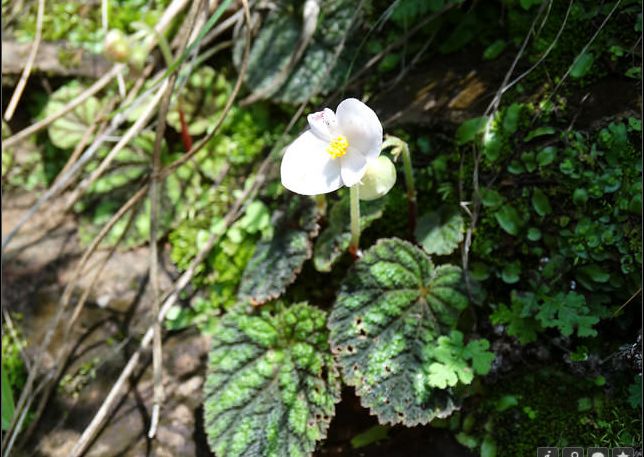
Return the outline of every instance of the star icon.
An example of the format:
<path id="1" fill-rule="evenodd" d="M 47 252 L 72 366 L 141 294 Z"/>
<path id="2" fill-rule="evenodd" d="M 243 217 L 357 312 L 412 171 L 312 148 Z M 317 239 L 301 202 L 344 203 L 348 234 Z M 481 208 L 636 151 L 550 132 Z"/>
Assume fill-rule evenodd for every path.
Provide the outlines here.
<path id="1" fill-rule="evenodd" d="M 617 455 L 617 457 L 631 457 L 622 450 L 620 454 Z"/>

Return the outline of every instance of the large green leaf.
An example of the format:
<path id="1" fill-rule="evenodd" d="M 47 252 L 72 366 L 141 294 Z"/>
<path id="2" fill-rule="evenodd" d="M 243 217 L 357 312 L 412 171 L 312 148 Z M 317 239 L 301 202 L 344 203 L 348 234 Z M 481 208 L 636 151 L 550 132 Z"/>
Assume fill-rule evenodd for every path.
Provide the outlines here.
<path id="1" fill-rule="evenodd" d="M 315 244 L 313 258 L 314 264 L 316 269 L 321 272 L 329 272 L 349 246 L 351 236 L 350 225 L 350 207 L 349 194 L 345 193 L 338 201 L 334 203 L 329 211 L 328 226 L 322 231 Z M 361 202 L 360 209 L 360 220 L 361 230 L 363 231 L 383 215 L 383 211 L 386 204 L 386 198 L 382 198 L 375 200 Z"/>
<path id="2" fill-rule="evenodd" d="M 245 82 L 254 94 L 263 94 L 279 102 L 294 103 L 304 102 L 320 91 L 325 91 L 332 88 L 346 69 L 346 65 L 337 65 L 336 59 L 337 47 L 345 40 L 355 11 L 355 3 L 350 0 L 323 0 L 319 1 L 320 11 L 316 28 L 303 54 L 282 82 L 281 77 L 293 59 L 302 39 L 304 26 L 303 9 L 304 2 L 290 0 L 277 3 L 276 7 L 267 14 L 255 39 L 250 52 L 247 73 Z M 241 28 L 237 37 L 234 55 L 235 64 L 240 68 L 245 32 Z M 333 67 L 339 71 L 330 71 Z"/>
<path id="3" fill-rule="evenodd" d="M 1 416 L 2 420 L 1 422 L 2 430 L 7 430 L 9 427 L 14 414 L 15 407 L 12 390 L 5 368 L 2 365 L 1 374 L 1 405 L 2 411 Z"/>
<path id="4" fill-rule="evenodd" d="M 491 354 L 487 350 L 487 341 L 471 341 L 465 345 L 462 334 L 455 329 L 459 315 L 469 304 L 459 289 L 462 281 L 461 269 L 452 265 L 435 266 L 425 252 L 409 243 L 398 239 L 383 239 L 366 251 L 349 272 L 343 283 L 329 319 L 331 346 L 339 361 L 345 382 L 355 387 L 363 405 L 377 415 L 380 423 L 402 423 L 409 426 L 426 423 L 437 417 L 446 417 L 456 408 L 456 401 L 452 387 L 472 382 L 474 373 L 484 374 L 489 368 Z"/>
<path id="5" fill-rule="evenodd" d="M 340 391 L 340 380 L 331 355 L 328 351 L 328 334 L 325 327 L 326 316 L 323 311 L 302 303 L 286 308 L 278 303 L 265 306 L 257 314 L 249 315 L 238 312 L 229 314 L 222 319 L 214 335 L 205 390 L 205 428 L 211 448 L 218 457 L 255 456 L 295 457 L 312 455 L 316 442 L 325 437 Z"/>
<path id="6" fill-rule="evenodd" d="M 312 239 L 317 233 L 319 229 L 317 222 L 319 214 L 314 199 L 307 197 L 293 196 L 285 209 L 276 212 L 274 236 L 268 241 L 263 241 L 259 243 L 243 274 L 238 295 L 241 300 L 248 300 L 255 305 L 259 305 L 280 296 L 295 279 L 301 270 L 304 263 L 312 254 Z"/>
<path id="7" fill-rule="evenodd" d="M 94 122 L 100 110 L 100 101 L 94 97 L 89 97 L 87 100 L 71 111 L 50 124 L 48 128 L 48 134 L 51 141 L 55 146 L 64 149 L 73 148 L 82 138 L 90 127 Z M 66 105 L 80 94 L 84 89 L 78 82 L 74 81 L 61 87 L 50 96 L 44 111 L 45 118 L 58 112 Z"/>
<path id="8" fill-rule="evenodd" d="M 464 222 L 462 217 L 458 212 L 447 208 L 428 213 L 420 217 L 415 231 L 417 240 L 421 243 L 423 247 L 429 254 L 444 255 L 448 255 L 458 248 L 459 243 L 463 240 L 464 233 Z"/>

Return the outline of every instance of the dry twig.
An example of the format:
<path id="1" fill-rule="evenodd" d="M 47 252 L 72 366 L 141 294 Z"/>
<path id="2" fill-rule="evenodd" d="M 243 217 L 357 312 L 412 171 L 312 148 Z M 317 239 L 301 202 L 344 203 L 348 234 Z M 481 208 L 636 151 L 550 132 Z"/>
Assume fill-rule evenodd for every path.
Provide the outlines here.
<path id="1" fill-rule="evenodd" d="M 38 6 L 36 28 L 36 32 L 30 53 L 18 83 L 13 93 L 5 113 L 4 119 L 8 122 L 12 118 L 19 101 L 21 97 L 32 69 L 42 37 L 42 32 L 45 4 L 45 0 L 38 0 Z"/>

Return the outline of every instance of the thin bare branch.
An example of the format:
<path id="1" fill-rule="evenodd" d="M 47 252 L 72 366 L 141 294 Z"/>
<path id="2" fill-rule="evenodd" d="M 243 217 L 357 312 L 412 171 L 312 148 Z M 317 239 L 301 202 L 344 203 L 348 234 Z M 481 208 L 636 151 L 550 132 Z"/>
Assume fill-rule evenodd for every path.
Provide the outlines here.
<path id="1" fill-rule="evenodd" d="M 38 0 L 38 7 L 36 25 L 36 31 L 33 44 L 26 64 L 24 68 L 19 81 L 15 89 L 5 112 L 4 118 L 7 122 L 11 120 L 25 87 L 33 66 L 41 40 L 45 5 L 45 0 Z"/>
<path id="2" fill-rule="evenodd" d="M 168 77 L 168 83 L 161 99 L 159 110 L 155 140 L 152 155 L 152 172 L 150 180 L 150 237 L 149 246 L 150 278 L 153 304 L 152 311 L 154 325 L 153 366 L 154 394 L 150 429 L 148 435 L 150 439 L 155 437 L 159 419 L 161 406 L 164 399 L 162 372 L 162 357 L 161 324 L 157 318 L 160 312 L 159 306 L 158 257 L 157 245 L 158 241 L 158 222 L 160 202 L 160 189 L 162 182 L 160 178 L 162 144 L 166 128 L 166 119 L 173 91 L 178 75 L 178 69 Z M 179 35 L 180 45 L 174 58 L 180 58 L 187 46 L 197 20 L 201 1 L 194 2 L 183 25 L 182 30 Z M 168 61 L 168 66 L 172 65 Z"/>

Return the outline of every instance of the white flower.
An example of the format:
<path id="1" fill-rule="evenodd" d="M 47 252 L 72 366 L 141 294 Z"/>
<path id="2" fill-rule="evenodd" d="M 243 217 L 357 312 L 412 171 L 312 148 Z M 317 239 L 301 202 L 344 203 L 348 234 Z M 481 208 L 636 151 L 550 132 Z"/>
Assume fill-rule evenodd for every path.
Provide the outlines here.
<path id="1" fill-rule="evenodd" d="M 335 113 L 330 109 L 308 115 L 310 129 L 306 131 L 287 147 L 281 165 L 281 182 L 287 189 L 302 195 L 314 195 L 332 192 L 343 186 L 350 187 L 360 182 L 369 164 L 379 156 L 382 143 L 383 128 L 375 112 L 359 100 L 350 97 L 339 104 Z"/>

